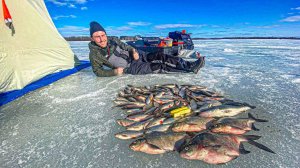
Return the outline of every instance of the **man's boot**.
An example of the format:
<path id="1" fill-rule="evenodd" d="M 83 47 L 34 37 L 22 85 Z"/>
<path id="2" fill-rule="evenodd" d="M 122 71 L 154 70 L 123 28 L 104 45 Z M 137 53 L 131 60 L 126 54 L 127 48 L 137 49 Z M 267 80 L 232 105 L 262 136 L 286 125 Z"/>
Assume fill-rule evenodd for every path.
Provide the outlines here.
<path id="1" fill-rule="evenodd" d="M 203 67 L 204 67 L 205 63 L 205 57 L 201 57 L 199 59 L 198 57 L 198 61 L 197 59 L 196 61 L 191 63 L 190 66 L 191 64 L 191 72 L 195 73 L 196 74 L 197 74 L 199 70 Z"/>

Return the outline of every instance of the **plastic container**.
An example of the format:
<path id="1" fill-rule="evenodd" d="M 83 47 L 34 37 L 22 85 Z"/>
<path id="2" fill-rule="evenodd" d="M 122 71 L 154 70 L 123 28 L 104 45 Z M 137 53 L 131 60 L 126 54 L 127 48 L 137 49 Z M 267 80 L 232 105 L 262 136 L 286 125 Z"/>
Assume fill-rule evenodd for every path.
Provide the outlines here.
<path id="1" fill-rule="evenodd" d="M 184 106 L 179 108 L 178 108 L 171 111 L 170 113 L 172 117 L 177 118 L 184 117 L 190 114 L 192 113 L 190 112 L 192 112 L 190 108 L 186 106 Z"/>
<path id="2" fill-rule="evenodd" d="M 167 47 L 172 47 L 173 41 L 174 40 L 170 38 L 167 38 L 163 39 L 165 42 Z"/>

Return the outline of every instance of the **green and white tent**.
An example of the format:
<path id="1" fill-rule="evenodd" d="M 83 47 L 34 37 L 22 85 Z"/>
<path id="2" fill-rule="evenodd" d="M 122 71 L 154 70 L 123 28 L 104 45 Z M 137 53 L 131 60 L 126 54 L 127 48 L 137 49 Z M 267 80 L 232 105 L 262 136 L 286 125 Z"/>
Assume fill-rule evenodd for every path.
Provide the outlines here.
<path id="1" fill-rule="evenodd" d="M 77 59 L 67 42 L 58 32 L 48 12 L 43 0 L 1 0 L 0 5 L 0 15 L 0 93 L 21 89 L 27 85 L 44 77 L 45 76 L 59 71 L 73 68 Z"/>

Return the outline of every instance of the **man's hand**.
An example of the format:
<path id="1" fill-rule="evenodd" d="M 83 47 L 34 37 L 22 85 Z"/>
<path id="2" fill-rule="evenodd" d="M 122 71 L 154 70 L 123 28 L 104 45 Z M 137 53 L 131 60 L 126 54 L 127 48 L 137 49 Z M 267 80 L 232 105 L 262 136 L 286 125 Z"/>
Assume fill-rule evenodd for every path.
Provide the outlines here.
<path id="1" fill-rule="evenodd" d="M 133 54 L 133 58 L 134 60 L 138 60 L 139 59 L 139 55 L 137 51 L 134 49 L 132 50 Z"/>
<path id="2" fill-rule="evenodd" d="M 115 69 L 114 68 L 114 73 L 119 76 L 120 75 L 124 74 L 123 73 L 124 68 L 119 67 Z"/>
<path id="3" fill-rule="evenodd" d="M 196 58 L 200 59 L 198 58 L 202 57 L 199 51 L 196 51 Z"/>

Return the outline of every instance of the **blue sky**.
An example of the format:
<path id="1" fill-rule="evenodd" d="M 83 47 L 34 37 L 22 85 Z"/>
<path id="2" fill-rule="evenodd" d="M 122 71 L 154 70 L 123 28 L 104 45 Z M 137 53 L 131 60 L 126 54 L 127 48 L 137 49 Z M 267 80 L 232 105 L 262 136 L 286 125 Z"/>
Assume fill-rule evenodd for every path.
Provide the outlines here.
<path id="1" fill-rule="evenodd" d="M 126 0 L 51 0 L 45 0 L 49 12 L 57 28 L 63 36 L 78 36 L 89 35 L 89 21 L 98 21 L 106 30 L 108 34 L 117 36 L 126 35 L 159 36 L 167 36 L 169 31 L 181 30 L 185 29 L 187 32 L 192 33 L 192 37 L 226 37 L 239 36 L 243 37 L 248 36 L 279 36 L 300 37 L 300 0 Z"/>

